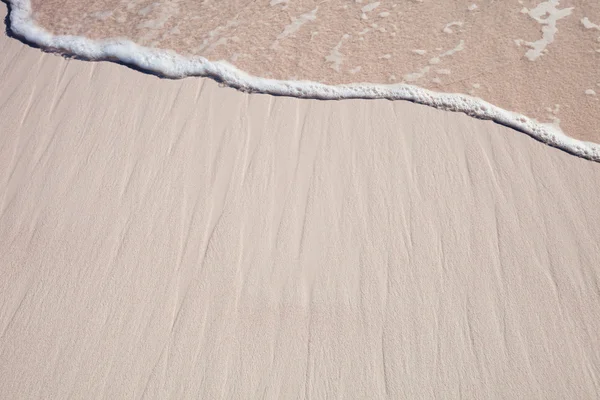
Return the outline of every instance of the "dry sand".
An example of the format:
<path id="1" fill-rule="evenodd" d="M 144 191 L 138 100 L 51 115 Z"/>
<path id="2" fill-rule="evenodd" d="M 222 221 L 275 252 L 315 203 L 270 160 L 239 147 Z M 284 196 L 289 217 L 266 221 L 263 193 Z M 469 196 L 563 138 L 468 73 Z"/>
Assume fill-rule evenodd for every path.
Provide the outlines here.
<path id="1" fill-rule="evenodd" d="M 89 63 L 46 54 L 3 36 L 0 40 L 0 335 L 0 392 L 5 399 L 235 398 L 346 399 L 493 398 L 588 399 L 599 398 L 600 360 L 600 164 L 576 158 L 493 123 L 404 102 L 374 101 L 312 101 L 240 93 L 201 78 L 167 82 L 111 63 Z"/>
<path id="2" fill-rule="evenodd" d="M 125 37 L 145 46 L 174 49 L 183 54 L 202 55 L 211 60 L 225 60 L 256 76 L 283 79 L 303 79 L 333 84 L 357 82 L 413 84 L 440 92 L 472 94 L 507 110 L 517 112 L 540 121 L 557 124 L 568 136 L 600 144 L 600 2 L 596 0 L 379 0 L 270 0 L 238 0 L 216 1 L 180 0 L 159 1 L 153 0 L 32 0 L 35 20 L 55 34 L 74 34 L 98 39 Z"/>

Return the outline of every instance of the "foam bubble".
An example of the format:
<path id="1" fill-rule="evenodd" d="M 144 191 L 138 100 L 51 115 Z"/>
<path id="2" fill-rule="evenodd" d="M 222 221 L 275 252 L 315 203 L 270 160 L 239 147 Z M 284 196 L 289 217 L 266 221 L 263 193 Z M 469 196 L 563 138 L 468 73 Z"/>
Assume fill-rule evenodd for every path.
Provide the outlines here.
<path id="1" fill-rule="evenodd" d="M 463 94 L 441 93 L 406 84 L 381 84 L 359 83 L 340 85 L 330 85 L 309 81 L 277 80 L 252 76 L 224 61 L 210 61 L 202 57 L 185 57 L 169 50 L 146 48 L 124 39 L 94 40 L 85 37 L 65 35 L 54 35 L 37 25 L 33 20 L 30 0 L 8 0 L 11 7 L 9 17 L 12 31 L 18 36 L 43 48 L 77 56 L 91 60 L 116 60 L 170 78 L 182 78 L 192 76 L 200 76 L 213 78 L 241 91 L 326 100 L 357 99 L 373 99 L 406 100 L 448 111 L 462 112 L 474 117 L 491 120 L 523 132 L 544 143 L 584 158 L 595 161 L 600 161 L 600 145 L 582 141 L 566 136 L 557 126 L 538 122 L 523 115 L 505 110 L 478 98 Z M 454 50 L 459 52 L 460 46 Z"/>

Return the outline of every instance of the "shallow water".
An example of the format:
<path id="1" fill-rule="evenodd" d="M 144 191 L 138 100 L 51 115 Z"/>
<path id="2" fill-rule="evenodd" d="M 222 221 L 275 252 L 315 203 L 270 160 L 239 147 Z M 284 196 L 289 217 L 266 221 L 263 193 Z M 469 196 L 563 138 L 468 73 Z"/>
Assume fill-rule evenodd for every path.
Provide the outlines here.
<path id="1" fill-rule="evenodd" d="M 130 0 L 65 1 L 32 0 L 34 21 L 52 33 L 84 36 L 95 39 L 124 37 L 144 46 L 174 50 L 183 55 L 200 55 L 212 60 L 224 60 L 255 76 L 280 79 L 308 80 L 332 84 L 359 82 L 382 83 L 407 83 L 441 92 L 471 94 L 507 110 L 518 112 L 540 121 L 554 124 L 568 135 L 583 140 L 600 142 L 600 3 L 580 0 L 564 1 L 463 1 L 365 1 L 265 0 L 258 1 Z"/>

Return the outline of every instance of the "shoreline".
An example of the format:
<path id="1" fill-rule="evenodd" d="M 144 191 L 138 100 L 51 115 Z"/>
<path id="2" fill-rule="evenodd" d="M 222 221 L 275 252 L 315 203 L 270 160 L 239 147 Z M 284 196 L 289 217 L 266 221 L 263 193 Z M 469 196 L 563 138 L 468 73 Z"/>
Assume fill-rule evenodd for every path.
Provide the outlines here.
<path id="1" fill-rule="evenodd" d="M 53 50 L 64 56 L 76 56 L 84 60 L 117 62 L 137 70 L 154 74 L 160 77 L 176 79 L 188 77 L 206 77 L 243 92 L 258 93 L 307 99 L 330 100 L 362 99 L 367 100 L 380 99 L 409 101 L 447 111 L 461 112 L 475 118 L 490 120 L 525 134 L 545 144 L 590 161 L 600 162 L 600 144 L 579 140 L 566 135 L 563 131 L 551 124 L 537 122 L 523 115 L 500 108 L 479 98 L 457 93 L 453 94 L 434 91 L 406 84 L 391 84 L 387 85 L 362 83 L 343 85 L 330 85 L 306 81 L 283 81 L 252 76 L 223 61 L 210 61 L 202 57 L 187 58 L 168 50 L 145 48 L 125 39 L 95 41 L 84 37 L 66 36 L 55 36 L 36 25 L 31 16 L 31 7 L 30 0 L 3 0 L 9 7 L 10 30 L 14 35 L 27 43 L 32 43 L 43 49 Z"/>

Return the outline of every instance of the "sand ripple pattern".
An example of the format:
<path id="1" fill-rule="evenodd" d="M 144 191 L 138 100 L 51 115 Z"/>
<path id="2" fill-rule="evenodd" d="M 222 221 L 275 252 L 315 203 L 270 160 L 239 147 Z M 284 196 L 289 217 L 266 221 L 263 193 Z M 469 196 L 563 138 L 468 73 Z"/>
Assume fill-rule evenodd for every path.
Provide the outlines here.
<path id="1" fill-rule="evenodd" d="M 0 36 L 0 268 L 0 398 L 10 399 L 598 399 L 600 369 L 600 164 L 569 156 L 496 124 L 401 101 L 319 101 L 244 93 L 220 86 L 208 79 L 160 80 L 114 64 L 64 60 Z"/>

